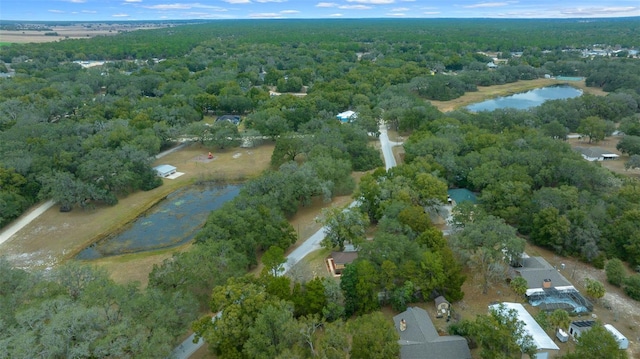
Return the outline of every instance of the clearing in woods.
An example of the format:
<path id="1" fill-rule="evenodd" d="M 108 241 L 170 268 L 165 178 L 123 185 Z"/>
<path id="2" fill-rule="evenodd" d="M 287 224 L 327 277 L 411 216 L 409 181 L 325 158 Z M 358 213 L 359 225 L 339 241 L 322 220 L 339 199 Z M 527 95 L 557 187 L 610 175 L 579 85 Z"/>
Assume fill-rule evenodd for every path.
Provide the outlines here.
<path id="1" fill-rule="evenodd" d="M 109 234 L 116 232 L 126 224 L 132 221 L 168 195 L 179 188 L 201 181 L 226 181 L 233 182 L 256 176 L 269 166 L 273 144 L 267 144 L 254 148 L 236 148 L 213 152 L 214 158 L 210 160 L 203 160 L 211 150 L 195 143 L 180 150 L 169 154 L 157 160 L 153 165 L 170 164 L 185 174 L 174 180 L 164 179 L 164 185 L 150 191 L 139 191 L 119 200 L 116 206 L 96 205 L 95 209 L 84 210 L 77 208 L 68 213 L 61 213 L 56 205 L 37 218 L 0 246 L 0 252 L 11 260 L 17 267 L 38 269 L 49 268 L 73 256 L 84 248 Z M 124 278 L 127 272 L 133 275 L 133 279 L 145 282 L 146 275 L 137 266 L 146 261 L 151 269 L 152 264 L 170 256 L 171 251 L 137 253 L 128 259 L 124 256 L 107 260 L 107 268 L 121 271 Z M 135 268 L 126 269 L 125 262 L 135 262 Z"/>

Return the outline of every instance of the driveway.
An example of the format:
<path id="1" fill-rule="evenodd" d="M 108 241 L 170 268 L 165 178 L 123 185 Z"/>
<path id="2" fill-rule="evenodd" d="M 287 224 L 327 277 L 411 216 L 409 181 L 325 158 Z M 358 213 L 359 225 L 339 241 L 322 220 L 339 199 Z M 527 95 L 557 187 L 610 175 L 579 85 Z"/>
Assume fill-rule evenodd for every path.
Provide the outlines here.
<path id="1" fill-rule="evenodd" d="M 284 273 L 288 272 L 292 267 L 310 253 L 321 248 L 320 244 L 324 237 L 325 227 L 322 227 L 305 241 L 297 248 L 287 256 L 287 261 L 284 265 Z M 388 169 L 396 166 L 396 162 L 392 150 L 392 146 L 402 145 L 402 143 L 389 141 L 386 124 L 380 122 L 380 141 L 386 169 Z M 198 343 L 193 343 L 194 333 L 181 344 L 172 351 L 172 358 L 181 359 L 187 359 L 196 351 L 205 344 L 201 337 Z M 358 203 L 354 201 L 349 206 L 349 208 L 353 207 Z M 218 313 L 212 320 L 213 320 L 222 313 Z"/>

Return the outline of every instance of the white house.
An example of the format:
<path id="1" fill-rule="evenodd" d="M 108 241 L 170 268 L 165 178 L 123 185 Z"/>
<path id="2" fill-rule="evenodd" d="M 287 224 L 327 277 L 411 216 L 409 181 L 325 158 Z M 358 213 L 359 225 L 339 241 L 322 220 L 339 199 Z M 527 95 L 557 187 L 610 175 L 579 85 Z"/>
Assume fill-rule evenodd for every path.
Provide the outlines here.
<path id="1" fill-rule="evenodd" d="M 357 113 L 353 111 L 349 110 L 350 111 L 347 111 L 340 113 L 336 116 L 340 121 L 344 123 L 346 122 L 350 122 L 356 119 L 357 117 Z"/>
<path id="2" fill-rule="evenodd" d="M 596 161 L 613 160 L 618 159 L 619 155 L 598 147 L 575 147 L 574 149 L 582 155 L 582 157 L 588 161 Z"/>
<path id="3" fill-rule="evenodd" d="M 521 303 L 504 302 L 488 306 L 492 310 L 501 311 L 501 306 L 506 313 L 512 309 L 516 311 L 518 320 L 523 322 L 525 332 L 532 337 L 535 346 L 537 350 L 535 358 L 538 359 L 546 359 L 557 356 L 559 348 L 555 343 L 553 339 L 548 336 L 544 330 L 536 321 L 524 307 Z"/>
<path id="4" fill-rule="evenodd" d="M 165 165 L 160 165 L 153 168 L 156 172 L 157 176 L 162 177 L 166 177 L 176 173 L 177 169 L 176 167 L 170 165 L 164 164 Z"/>

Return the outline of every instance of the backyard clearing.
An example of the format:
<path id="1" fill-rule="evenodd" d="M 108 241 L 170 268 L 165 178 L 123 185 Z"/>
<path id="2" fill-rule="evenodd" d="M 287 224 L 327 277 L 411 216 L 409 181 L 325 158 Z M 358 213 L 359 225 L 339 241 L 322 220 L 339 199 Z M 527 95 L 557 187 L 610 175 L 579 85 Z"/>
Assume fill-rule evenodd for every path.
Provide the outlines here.
<path id="1" fill-rule="evenodd" d="M 134 220 L 158 202 L 177 189 L 197 182 L 218 181 L 237 182 L 259 174 L 268 167 L 273 149 L 272 143 L 249 149 L 232 149 L 221 151 L 215 151 L 215 160 L 206 163 L 195 159 L 211 150 L 195 143 L 177 151 L 173 152 L 157 160 L 154 165 L 169 163 L 185 175 L 172 180 L 165 179 L 163 185 L 150 191 L 140 191 L 120 199 L 118 204 L 114 206 L 96 204 L 95 208 L 84 210 L 77 208 L 68 213 L 62 213 L 57 206 L 52 207 L 30 223 L 0 246 L 0 253 L 8 258 L 16 267 L 31 269 L 46 269 L 72 257 L 87 246 L 112 233 L 116 232 L 126 224 Z M 139 254 L 133 257 L 137 262 L 143 257 L 154 257 L 158 263 L 171 254 L 165 254 L 152 252 Z M 121 267 L 126 258 L 111 261 L 114 267 Z M 234 158 L 238 152 L 243 155 Z"/>

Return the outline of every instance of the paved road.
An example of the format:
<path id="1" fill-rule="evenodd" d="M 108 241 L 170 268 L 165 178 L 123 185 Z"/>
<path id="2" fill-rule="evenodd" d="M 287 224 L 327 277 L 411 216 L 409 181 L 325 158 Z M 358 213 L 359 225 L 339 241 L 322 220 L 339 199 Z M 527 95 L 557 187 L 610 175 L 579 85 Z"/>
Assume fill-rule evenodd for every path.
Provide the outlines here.
<path id="1" fill-rule="evenodd" d="M 287 261 L 284 266 L 284 273 L 288 272 L 292 267 L 310 253 L 321 248 L 320 244 L 324 237 L 325 227 L 322 227 L 287 256 Z M 389 141 L 386 125 L 381 123 L 380 128 L 380 134 L 379 138 L 381 143 L 381 147 L 384 158 L 386 169 L 396 166 L 396 162 L 392 150 L 392 146 L 402 145 L 400 143 Z M 196 351 L 205 344 L 202 338 L 197 343 L 193 343 L 194 336 L 193 334 L 172 351 L 172 358 L 181 359 L 187 359 Z M 348 206 L 350 208 L 358 204 L 354 201 Z"/>
<path id="2" fill-rule="evenodd" d="M 381 122 L 379 129 L 380 134 L 379 139 L 381 144 L 381 148 L 385 163 L 385 167 L 388 171 L 391 168 L 396 166 L 396 161 L 393 155 L 392 147 L 395 145 L 399 145 L 400 143 L 393 142 L 389 141 L 387 130 L 387 126 Z"/>

